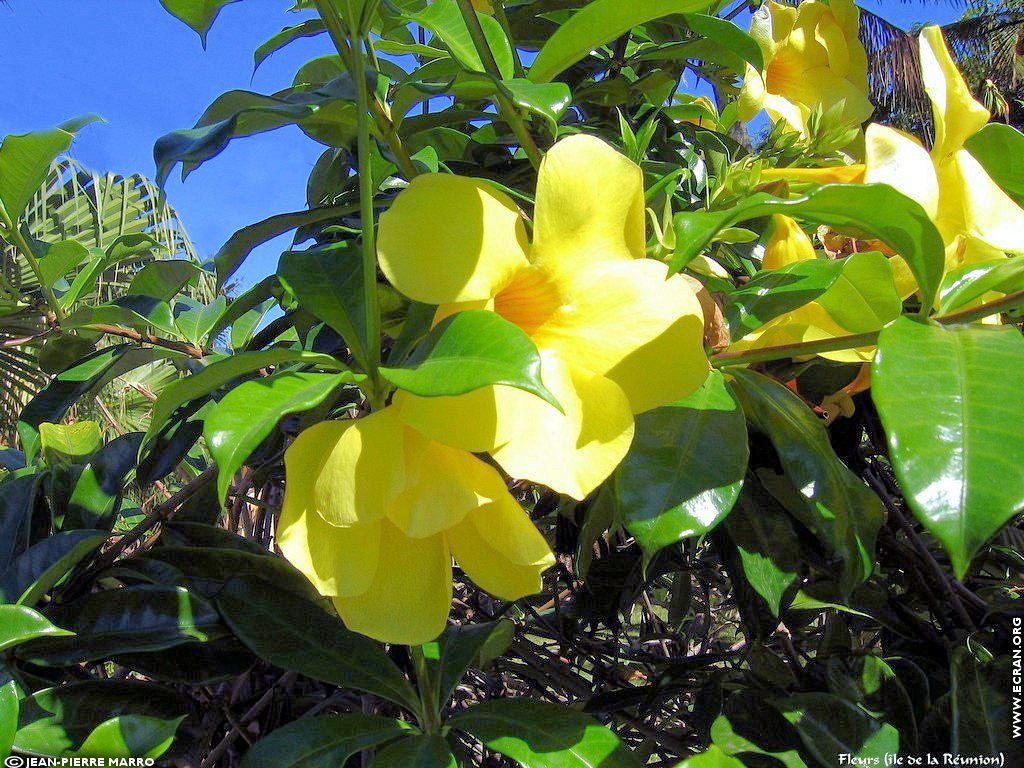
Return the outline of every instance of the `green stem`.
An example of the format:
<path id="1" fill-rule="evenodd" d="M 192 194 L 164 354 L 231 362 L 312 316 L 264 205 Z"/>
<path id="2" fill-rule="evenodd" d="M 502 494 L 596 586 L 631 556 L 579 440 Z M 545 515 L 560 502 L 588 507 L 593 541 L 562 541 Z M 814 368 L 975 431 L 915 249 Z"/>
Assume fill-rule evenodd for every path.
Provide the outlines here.
<path id="1" fill-rule="evenodd" d="M 491 4 L 494 11 L 494 17 L 501 26 L 505 34 L 509 41 L 513 57 L 514 73 L 517 78 L 525 77 L 525 73 L 519 53 L 511 31 L 511 27 L 505 10 L 503 4 L 503 0 L 492 0 Z"/>
<path id="2" fill-rule="evenodd" d="M 726 351 L 713 356 L 711 360 L 713 367 L 718 368 L 739 365 L 745 365 L 870 346 L 877 344 L 880 331 L 866 333 L 816 341 L 770 347 L 740 352 L 732 352 Z M 1024 290 L 1006 295 L 998 300 L 970 309 L 935 318 L 936 322 L 945 325 L 961 323 L 968 323 L 1008 311 L 1024 304 Z"/>
<path id="3" fill-rule="evenodd" d="M 420 699 L 420 710 L 419 715 L 420 725 L 426 734 L 433 735 L 440 733 L 441 729 L 441 719 L 432 679 L 429 673 L 426 660 L 421 646 L 412 646 L 410 649 L 414 665 Z"/>
<path id="4" fill-rule="evenodd" d="M 456 0 L 458 4 L 485 70 L 495 79 L 498 89 L 495 95 L 495 100 L 502 117 L 512 130 L 535 168 L 539 170 L 542 159 L 542 155 L 517 108 L 500 89 L 499 83 L 503 78 L 471 0 Z"/>
<path id="5" fill-rule="evenodd" d="M 47 285 L 40 266 L 29 244 L 18 227 L 18 222 L 9 222 L 5 213 L 3 224 L 6 229 L 10 242 L 22 253 L 30 267 L 42 291 L 46 302 L 59 323 L 64 319 L 65 313 L 51 287 Z"/>

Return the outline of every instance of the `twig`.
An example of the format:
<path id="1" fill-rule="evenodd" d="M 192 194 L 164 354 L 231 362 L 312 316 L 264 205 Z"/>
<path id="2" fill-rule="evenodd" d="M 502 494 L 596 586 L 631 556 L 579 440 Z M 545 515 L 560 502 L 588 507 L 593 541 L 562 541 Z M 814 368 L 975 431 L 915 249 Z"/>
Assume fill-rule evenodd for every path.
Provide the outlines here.
<path id="1" fill-rule="evenodd" d="M 264 693 L 261 697 L 238 721 L 201 763 L 201 768 L 211 768 L 227 751 L 242 733 L 242 729 L 259 716 L 269 705 L 273 699 L 276 689 L 282 687 L 287 688 L 295 681 L 297 674 L 293 672 L 286 672 L 277 682 Z"/>
<path id="2" fill-rule="evenodd" d="M 205 354 L 202 350 L 187 343 L 161 338 L 149 333 L 144 333 L 131 329 L 122 328 L 118 326 L 105 324 L 91 324 L 86 327 L 92 330 L 138 342 L 142 342 L 184 353 L 196 359 L 202 359 Z"/>

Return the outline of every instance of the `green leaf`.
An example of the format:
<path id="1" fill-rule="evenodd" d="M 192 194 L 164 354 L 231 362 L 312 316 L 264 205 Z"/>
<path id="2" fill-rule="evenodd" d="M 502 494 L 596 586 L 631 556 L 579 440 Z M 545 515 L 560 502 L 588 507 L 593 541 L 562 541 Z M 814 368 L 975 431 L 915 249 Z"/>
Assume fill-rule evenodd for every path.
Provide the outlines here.
<path id="1" fill-rule="evenodd" d="M 842 261 L 843 270 L 834 284 L 817 301 L 841 327 L 853 334 L 866 333 L 878 330 L 901 315 L 903 303 L 895 284 L 892 267 L 888 258 L 880 252 L 854 253 Z"/>
<path id="2" fill-rule="evenodd" d="M 91 421 L 81 421 L 70 425 L 46 423 L 39 424 L 40 441 L 42 452 L 48 462 L 80 460 L 99 450 L 103 443 L 103 435 L 98 423 Z"/>
<path id="3" fill-rule="evenodd" d="M 7 678 L 6 670 L 0 665 L 0 759 L 5 759 L 10 755 L 18 725 L 19 705 L 19 698 L 17 685 L 14 681 Z"/>
<path id="4" fill-rule="evenodd" d="M 344 366 L 331 356 L 310 352 L 280 348 L 275 348 L 263 351 L 240 353 L 211 364 L 196 373 L 176 381 L 165 387 L 154 404 L 149 430 L 143 443 L 147 444 L 152 440 L 180 406 L 197 398 L 208 394 L 244 375 L 265 368 L 286 363 L 301 363 L 318 366 L 332 370 L 344 370 Z"/>
<path id="5" fill-rule="evenodd" d="M 414 22 L 428 29 L 436 35 L 459 63 L 471 71 L 484 73 L 488 70 L 482 62 L 465 21 L 456 2 L 432 3 L 421 11 L 408 17 Z M 513 77 L 514 61 L 511 46 L 499 22 L 492 17 L 478 13 L 477 17 L 486 37 L 502 78 L 508 79 Z"/>
<path id="6" fill-rule="evenodd" d="M 28 546 L 32 520 L 39 483 L 38 475 L 25 474 L 20 476 L 8 477 L 0 482 L 0 567 L 6 568 L 13 557 L 21 553 Z"/>
<path id="7" fill-rule="evenodd" d="M 685 16 L 686 23 L 692 30 L 706 40 L 713 41 L 732 54 L 739 57 L 759 72 L 765 70 L 762 50 L 760 45 L 754 38 L 731 21 L 707 14 L 691 14 Z M 739 74 L 743 74 L 742 69 L 737 68 Z"/>
<path id="8" fill-rule="evenodd" d="M 259 46 L 254 53 L 254 73 L 267 58 L 287 45 L 297 39 L 316 36 L 326 31 L 326 27 L 321 19 L 315 18 L 306 20 L 298 24 L 284 28 Z"/>
<path id="9" fill-rule="evenodd" d="M 193 713 L 193 707 L 187 698 L 161 686 L 133 681 L 104 680 L 72 683 L 38 691 L 22 701 L 15 746 L 25 752 L 47 755 L 60 755 L 81 745 L 97 726 L 113 718 L 126 715 L 145 716 L 167 720 L 174 720 Z"/>
<path id="10" fill-rule="evenodd" d="M 217 606 L 233 631 L 253 652 L 273 664 L 322 681 L 366 691 L 381 696 L 416 711 L 419 699 L 401 672 L 372 640 L 349 631 L 339 619 L 328 614 L 321 605 L 278 591 L 271 582 L 251 577 L 243 577 L 230 581 L 216 598 Z"/>
<path id="11" fill-rule="evenodd" d="M 7 136 L 0 145 L 0 208 L 11 226 L 18 227 L 20 219 L 32 198 L 44 183 L 52 162 L 58 155 L 68 149 L 74 137 L 73 133 L 58 128 L 25 134 Z"/>
<path id="12" fill-rule="evenodd" d="M 558 124 L 572 102 L 572 94 L 569 86 L 563 83 L 535 83 L 528 79 L 520 78 L 509 80 L 502 80 L 499 85 L 513 103 L 544 118 L 548 122 L 553 134 L 557 134 Z"/>
<path id="13" fill-rule="evenodd" d="M 956 575 L 962 579 L 976 551 L 1024 506 L 1024 467 L 1017 458 L 1024 454 L 1024 435 L 1018 427 L 1024 420 L 1024 400 L 1014 390 L 1024 365 L 1024 339 L 1014 327 L 951 326 L 927 325 L 903 318 L 882 331 L 872 373 L 872 392 L 887 434 L 893 466 L 911 508 L 920 521 L 945 547 Z"/>
<path id="14" fill-rule="evenodd" d="M 70 636 L 72 632 L 54 625 L 51 621 L 34 610 L 26 606 L 16 605 L 0 605 L 0 653 L 26 642 L 40 638 Z"/>
<path id="15" fill-rule="evenodd" d="M 358 210 L 358 206 L 330 206 L 315 209 L 279 214 L 243 228 L 234 233 L 220 249 L 214 257 L 219 284 L 223 285 L 234 273 L 249 254 L 257 247 L 291 230 L 343 217 Z"/>
<path id="16" fill-rule="evenodd" d="M 284 286 L 293 293 L 301 306 L 325 322 L 340 334 L 352 351 L 353 356 L 364 370 L 369 370 L 368 346 L 363 299 L 362 263 L 360 250 L 347 242 L 301 251 L 290 251 L 282 254 L 278 268 L 278 276 Z"/>
<path id="17" fill-rule="evenodd" d="M 675 217 L 676 250 L 670 265 L 678 272 L 708 247 L 718 233 L 741 222 L 774 214 L 782 214 L 817 224 L 825 224 L 847 233 L 883 241 L 906 261 L 920 286 L 923 300 L 922 314 L 930 311 L 945 269 L 944 243 L 942 237 L 922 207 L 886 184 L 842 185 L 824 185 L 800 198 L 783 200 L 764 193 L 754 194 L 733 208 L 722 211 L 682 212 Z"/>
<path id="18" fill-rule="evenodd" d="M 834 285 L 842 273 L 844 261 L 822 259 L 800 261 L 775 270 L 761 271 L 747 283 L 738 287 L 729 294 L 725 313 L 733 342 L 758 329 L 773 319 L 803 306 L 820 297 Z"/>
<path id="19" fill-rule="evenodd" d="M 712 741 L 724 752 L 731 756 L 747 753 L 772 757 L 787 768 L 808 768 L 796 749 L 785 749 L 785 744 L 776 744 L 779 734 L 773 732 L 775 725 L 788 726 L 788 723 L 774 710 L 767 707 L 768 719 L 762 723 L 762 730 L 769 730 L 764 741 L 766 748 L 750 740 L 761 734 L 750 734 L 750 739 L 737 732 L 736 728 L 726 715 L 719 715 L 713 722 L 711 728 Z M 773 722 L 773 718 L 780 718 L 780 723 Z M 756 702 L 759 707 L 764 707 L 764 703 Z"/>
<path id="20" fill-rule="evenodd" d="M 717 746 L 712 744 L 707 751 L 691 757 L 676 766 L 676 768 L 744 768 L 744 763 L 737 759 L 728 755 Z"/>
<path id="21" fill-rule="evenodd" d="M 100 324 L 119 325 L 146 332 L 151 327 L 173 337 L 177 334 L 170 306 L 165 302 L 147 296 L 121 296 L 108 303 L 92 306 L 82 306 L 67 317 L 62 324 L 64 329 L 85 328 Z"/>
<path id="22" fill-rule="evenodd" d="M 125 715 L 108 720 L 96 727 L 81 746 L 74 752 L 74 756 L 82 758 L 143 758 L 156 759 L 165 753 L 173 743 L 176 732 L 184 717 L 168 720 L 139 715 Z"/>
<path id="23" fill-rule="evenodd" d="M 438 736 L 416 735 L 401 739 L 383 748 L 378 753 L 370 764 L 370 768 L 458 768 L 458 763 L 444 740 Z"/>
<path id="24" fill-rule="evenodd" d="M 749 457 L 746 424 L 743 413 L 726 387 L 724 376 L 713 371 L 701 389 L 679 402 L 637 416 L 634 443 L 614 478 L 621 520 L 643 549 L 646 562 L 661 549 L 689 537 L 703 534 L 713 529 L 728 515 L 740 493 Z"/>
<path id="25" fill-rule="evenodd" d="M 838 459 L 832 447 L 823 424 L 800 398 L 780 383 L 752 371 L 736 369 L 730 371 L 733 381 L 733 388 L 749 420 L 772 441 L 799 504 L 792 512 L 808 528 L 843 560 L 842 587 L 846 595 L 870 576 L 875 564 L 875 539 L 884 519 L 884 510 L 878 497 Z"/>
<path id="26" fill-rule="evenodd" d="M 764 599 L 775 616 L 779 616 L 782 597 L 795 580 L 800 569 L 801 559 L 796 535 L 789 519 L 780 505 L 765 493 L 755 495 L 751 483 L 740 497 L 737 504 L 725 523 L 727 533 L 737 548 L 744 574 L 753 589 Z"/>
<path id="27" fill-rule="evenodd" d="M 75 530 L 55 534 L 38 542 L 17 558 L 0 576 L 0 601 L 32 605 L 67 574 L 74 566 L 99 547 L 109 537 L 106 532 L 95 530 Z"/>
<path id="28" fill-rule="evenodd" d="M 202 270 L 194 261 L 163 259 L 147 263 L 133 276 L 126 293 L 132 295 L 148 296 L 164 302 L 170 301 L 188 284 L 202 274 Z"/>
<path id="29" fill-rule="evenodd" d="M 283 416 L 307 411 L 320 405 L 342 384 L 353 379 L 350 373 L 327 374 L 315 373 L 285 372 L 272 376 L 243 383 L 227 394 L 215 407 L 212 413 L 205 419 L 204 432 L 208 447 L 218 467 L 218 498 L 223 505 L 234 475 L 260 443 L 270 434 Z"/>
<path id="30" fill-rule="evenodd" d="M 506 756 L 525 768 L 639 768 L 641 762 L 620 740 L 616 734 L 593 719 L 575 710 L 558 705 L 525 699 L 499 699 L 482 703 L 456 714 L 448 721 L 449 725 L 482 741 L 487 748 Z"/>
<path id="31" fill-rule="evenodd" d="M 408 360 L 400 368 L 380 368 L 381 374 L 394 385 L 419 396 L 428 397 L 461 395 L 489 385 L 506 385 L 532 393 L 560 409 L 556 399 L 541 382 L 541 357 L 530 337 L 517 326 L 493 312 L 485 310 L 468 310 L 453 315 L 435 326 Z"/>
<path id="32" fill-rule="evenodd" d="M 195 346 L 203 346 L 211 329 L 215 326 L 227 307 L 227 299 L 223 295 L 217 297 L 214 301 L 207 305 L 185 296 L 179 297 L 175 303 L 174 312 L 175 316 L 174 324 L 178 332 L 188 341 Z"/>
<path id="33" fill-rule="evenodd" d="M 130 432 L 116 438 L 105 445 L 90 459 L 76 482 L 61 525 L 61 529 L 109 527 L 116 506 L 121 497 L 127 477 L 135 471 L 143 434 L 139 432 Z"/>
<path id="34" fill-rule="evenodd" d="M 632 28 L 670 14 L 700 11 L 712 4 L 707 0 L 646 0 L 642 3 L 617 0 L 594 0 L 575 13 L 550 36 L 542 47 L 529 71 L 529 78 L 536 83 L 545 83 L 550 81 L 595 50 L 629 32 Z"/>
<path id="35" fill-rule="evenodd" d="M 998 185 L 1020 205 L 1024 207 L 1024 134 L 1009 125 L 998 123 L 991 123 L 966 141 L 965 147 Z"/>
<path id="36" fill-rule="evenodd" d="M 77 632 L 75 637 L 45 638 L 19 648 L 20 657 L 45 666 L 58 666 L 101 659 L 121 653 L 158 651 L 194 641 L 205 641 L 224 636 L 226 631 L 217 613 L 207 601 L 182 587 L 146 584 L 131 586 L 94 593 L 54 608 L 52 612 L 55 620 Z"/>
<path id="37" fill-rule="evenodd" d="M 397 738 L 407 732 L 408 726 L 400 722 L 379 717 L 357 714 L 325 715 L 297 721 L 278 729 L 255 744 L 246 754 L 241 763 L 241 768 L 340 768 L 351 756 Z"/>
<path id="38" fill-rule="evenodd" d="M 44 254 L 38 260 L 40 270 L 46 287 L 53 287 L 54 283 L 88 258 L 90 250 L 76 240 L 63 240 L 56 243 L 46 245 Z"/>
<path id="39" fill-rule="evenodd" d="M 943 315 L 973 305 L 991 291 L 1006 294 L 1024 289 L 1024 258 L 1001 258 L 993 261 L 969 264 L 948 273 L 943 282 L 940 297 L 939 314 Z"/>
<path id="40" fill-rule="evenodd" d="M 183 22 L 199 35 L 204 49 L 208 32 L 222 8 L 239 0 L 160 0 L 162 6 L 171 14 Z"/>
<path id="41" fill-rule="evenodd" d="M 438 640 L 424 646 L 424 655 L 431 660 L 432 675 L 435 685 L 435 700 L 443 706 L 465 674 L 469 667 L 478 661 L 481 653 L 491 643 L 504 637 L 510 641 L 514 626 L 510 621 L 499 620 L 487 623 L 465 626 L 449 625 Z"/>
<path id="42" fill-rule="evenodd" d="M 806 693 L 789 697 L 780 704 L 787 719 L 793 724 L 800 735 L 807 750 L 824 765 L 840 765 L 840 755 L 850 755 L 865 761 L 878 761 L 862 763 L 872 765 L 883 765 L 887 755 L 899 754 L 899 732 L 889 724 L 879 722 L 853 704 L 830 694 L 818 693 Z"/>
<path id="43" fill-rule="evenodd" d="M 965 758 L 975 756 L 988 757 L 1004 754 L 1007 764 L 1019 764 L 1024 754 L 1024 748 L 1013 737 L 1015 703 L 1012 702 L 1011 687 L 1006 682 L 1013 680 L 1011 657 L 1003 656 L 984 663 L 975 658 L 968 648 L 960 647 L 953 651 L 950 672 L 950 700 L 951 718 L 950 752 Z"/>

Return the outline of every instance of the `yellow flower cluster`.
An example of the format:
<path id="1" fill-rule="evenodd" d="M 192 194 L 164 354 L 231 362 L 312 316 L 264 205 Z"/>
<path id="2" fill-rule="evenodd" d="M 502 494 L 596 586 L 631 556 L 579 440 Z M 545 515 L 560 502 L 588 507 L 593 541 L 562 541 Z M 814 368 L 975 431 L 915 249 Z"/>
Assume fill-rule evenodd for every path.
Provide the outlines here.
<path id="1" fill-rule="evenodd" d="M 550 550 L 495 468 L 471 453 L 486 453 L 512 477 L 535 481 L 580 500 L 592 492 L 624 458 L 633 437 L 634 415 L 682 398 L 699 388 L 711 370 L 703 348 L 703 311 L 691 287 L 662 263 L 645 258 L 644 177 L 638 166 L 599 139 L 579 135 L 562 140 L 547 154 L 539 173 L 532 238 L 514 201 L 485 181 L 442 174 L 418 176 L 379 219 L 379 264 L 392 285 L 409 298 L 438 306 L 435 322 L 469 308 L 493 310 L 529 334 L 541 354 L 543 383 L 559 400 L 561 411 L 534 395 L 500 384 L 455 397 L 422 398 L 399 391 L 387 408 L 355 421 L 323 423 L 301 434 L 286 455 L 288 482 L 279 533 L 281 550 L 333 603 L 350 628 L 381 640 L 410 644 L 433 640 L 445 626 L 452 594 L 451 556 L 478 586 L 511 601 L 539 591 L 542 571 L 554 562 Z"/>

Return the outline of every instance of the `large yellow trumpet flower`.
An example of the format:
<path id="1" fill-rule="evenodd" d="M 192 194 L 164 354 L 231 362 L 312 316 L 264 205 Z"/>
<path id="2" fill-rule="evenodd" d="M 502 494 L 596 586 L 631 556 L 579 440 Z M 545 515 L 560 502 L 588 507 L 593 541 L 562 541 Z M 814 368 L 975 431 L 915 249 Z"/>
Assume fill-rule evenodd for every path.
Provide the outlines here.
<path id="1" fill-rule="evenodd" d="M 378 245 L 381 268 L 396 289 L 413 299 L 439 305 L 438 319 L 467 308 L 488 307 L 528 332 L 541 353 L 543 383 L 557 397 L 564 414 L 533 395 L 504 386 L 493 386 L 459 397 L 422 398 L 400 393 L 395 397 L 409 423 L 439 442 L 474 452 L 489 452 L 512 477 L 528 479 L 581 499 L 606 479 L 626 454 L 633 436 L 634 414 L 675 401 L 698 389 L 710 371 L 702 344 L 703 318 L 700 304 L 689 285 L 660 262 L 645 258 L 644 179 L 640 167 L 599 139 L 581 135 L 562 140 L 547 154 L 539 173 L 532 243 L 523 218 L 514 201 L 484 181 L 439 174 L 417 177 L 381 218 Z"/>
<path id="2" fill-rule="evenodd" d="M 348 628 L 382 641 L 412 645 L 431 641 L 444 630 L 452 598 L 452 556 L 480 588 L 509 601 L 541 591 L 541 573 L 555 561 L 547 544 L 494 468 L 468 453 L 436 443 L 404 423 L 400 409 L 393 406 L 358 420 L 323 422 L 303 432 L 285 453 L 287 484 L 277 535 L 279 548 L 324 596 L 330 597 Z"/>
<path id="3" fill-rule="evenodd" d="M 761 72 L 748 65 L 739 102 L 741 119 L 750 120 L 763 108 L 775 122 L 783 121 L 793 130 L 804 136 L 809 134 L 809 119 L 814 111 L 828 112 L 838 108 L 843 123 L 858 126 L 869 119 L 874 110 L 869 98 L 867 54 L 859 39 L 859 10 L 852 0 L 833 0 L 829 5 L 812 0 L 794 7 L 767 0 L 753 17 L 750 33 L 760 45 L 766 68 Z"/>

